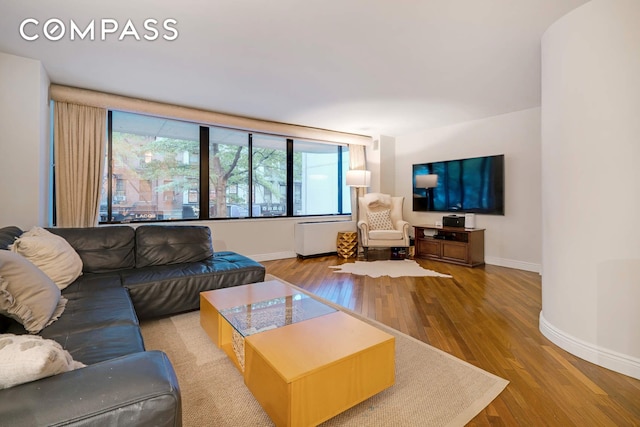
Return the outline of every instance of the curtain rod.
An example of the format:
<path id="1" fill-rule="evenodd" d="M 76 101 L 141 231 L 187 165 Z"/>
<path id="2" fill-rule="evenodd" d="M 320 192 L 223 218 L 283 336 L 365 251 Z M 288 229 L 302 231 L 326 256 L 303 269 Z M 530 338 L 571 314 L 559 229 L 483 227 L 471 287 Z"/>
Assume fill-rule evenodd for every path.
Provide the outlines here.
<path id="1" fill-rule="evenodd" d="M 282 136 L 346 144 L 371 145 L 372 138 L 367 136 L 303 126 L 256 119 L 220 113 L 194 108 L 112 94 L 68 86 L 50 84 L 50 96 L 52 100 L 56 101 L 151 115 L 177 119 L 196 123 L 205 124 L 243 130 L 260 132 Z"/>

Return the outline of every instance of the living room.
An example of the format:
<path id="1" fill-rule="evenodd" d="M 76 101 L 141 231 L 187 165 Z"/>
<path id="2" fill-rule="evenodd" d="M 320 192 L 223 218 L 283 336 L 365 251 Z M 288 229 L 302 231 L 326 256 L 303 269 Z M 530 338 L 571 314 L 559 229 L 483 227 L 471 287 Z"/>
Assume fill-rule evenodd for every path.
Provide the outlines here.
<path id="1" fill-rule="evenodd" d="M 308 104 L 296 111 L 283 110 L 281 115 L 268 116 L 252 105 L 243 111 L 230 93 L 217 89 L 229 103 L 211 109 L 275 121 L 365 135 L 371 138 L 366 147 L 368 168 L 373 173 L 370 191 L 405 196 L 404 217 L 411 224 L 434 223 L 443 214 L 412 211 L 411 167 L 417 163 L 499 154 L 506 155 L 505 216 L 477 215 L 477 226 L 485 229 L 485 259 L 487 264 L 542 274 L 542 308 L 540 328 L 549 339 L 574 355 L 638 379 L 640 366 L 640 337 L 631 325 L 637 324 L 639 293 L 637 282 L 637 230 L 608 230 L 601 226 L 614 217 L 636 212 L 638 201 L 628 195 L 638 193 L 633 161 L 638 158 L 632 142 L 638 128 L 628 116 L 637 111 L 638 69 L 627 62 L 637 47 L 637 29 L 628 29 L 631 35 L 612 52 L 606 49 L 618 41 L 602 36 L 624 16 L 634 16 L 639 10 L 631 0 L 569 0 L 561 2 L 529 2 L 523 11 L 497 0 L 491 6 L 508 10 L 494 18 L 488 5 L 449 5 L 440 1 L 427 2 L 421 19 L 439 11 L 442 22 L 424 21 L 437 30 L 426 36 L 410 33 L 400 20 L 384 21 L 384 11 L 357 20 L 360 30 L 345 30 L 363 6 L 352 5 L 342 13 L 312 9 L 353 40 L 353 46 L 385 46 L 388 50 L 369 49 L 372 56 L 362 59 L 358 50 L 335 41 L 330 49 L 313 39 L 328 58 L 339 58 L 330 64 L 345 73 L 351 62 L 356 70 L 350 81 L 337 80 L 334 88 L 320 78 L 311 81 L 327 93 L 354 93 L 358 74 L 373 73 L 383 88 L 357 94 L 356 99 L 336 95 L 330 104 L 317 103 L 308 95 L 299 97 Z M 131 72 L 131 77 L 99 86 L 87 78 L 62 76 L 41 49 L 53 51 L 70 61 L 86 61 L 84 73 L 92 74 L 91 59 L 77 59 L 96 47 L 89 43 L 20 40 L 19 23 L 36 12 L 4 2 L 0 41 L 0 124 L 3 134 L 0 174 L 3 185 L 0 225 L 52 226 L 49 85 L 56 84 L 193 107 L 189 99 L 170 98 L 183 90 L 195 95 L 184 82 L 198 74 L 189 67 L 173 64 L 163 76 L 167 94 L 144 95 L 144 74 Z M 215 250 L 232 250 L 262 262 L 295 258 L 294 226 L 309 217 L 190 222 L 211 226 Z M 235 55 L 256 51 L 250 40 L 270 35 L 258 16 L 230 9 L 223 3 L 210 12 L 217 16 L 213 28 L 230 16 L 254 18 L 255 32 L 231 33 L 240 40 Z M 561 45 L 574 41 L 573 35 L 583 36 L 589 26 L 599 29 L 589 42 L 609 67 L 593 68 L 599 62 L 578 55 L 587 45 L 575 44 L 571 53 Z M 245 89 L 261 96 L 297 98 L 287 83 L 276 78 L 286 67 L 272 65 L 267 77 L 280 84 L 277 94 L 254 82 Z M 257 54 L 284 57 L 303 49 L 280 33 L 280 37 Z M 186 41 L 195 25 L 187 25 L 192 12 L 176 11 L 166 4 L 166 16 L 176 14 L 181 37 Z M 424 100 L 409 99 L 419 80 L 401 83 L 405 73 L 424 74 Z M 37 13 L 41 21 L 53 16 L 66 20 L 76 16 L 69 11 L 44 10 Z M 425 50 L 396 49 L 405 37 L 415 37 Z M 432 45 L 446 43 L 450 39 L 449 50 L 431 54 L 435 64 L 418 57 L 429 57 Z M 457 44 L 454 31 L 462 31 L 477 44 Z M 314 20 L 311 12 L 301 12 L 300 28 Z M 267 15 L 283 26 L 288 22 L 276 10 Z M 217 33 L 211 38 L 212 50 L 226 41 Z M 299 73 L 313 75 L 312 65 L 300 65 Z M 153 41 L 148 49 L 161 51 L 166 44 Z M 513 28 L 508 13 L 514 14 L 522 28 Z M 93 17 L 108 17 L 113 4 Z M 487 70 L 473 68 L 493 62 L 499 65 Z M 119 63 L 118 50 L 114 46 L 111 60 Z M 240 66 L 226 73 L 249 73 Z M 397 11 L 406 20 L 412 9 Z M 127 67 L 138 65 L 127 55 Z M 521 15 L 545 15 L 538 20 Z M 480 61 L 478 51 L 491 60 Z M 426 70 L 447 78 L 433 78 Z M 173 53 L 185 44 L 168 48 Z M 380 107 L 378 97 L 389 102 Z M 123 15 L 134 13 L 123 6 Z M 501 45 L 487 45 L 501 39 Z"/>

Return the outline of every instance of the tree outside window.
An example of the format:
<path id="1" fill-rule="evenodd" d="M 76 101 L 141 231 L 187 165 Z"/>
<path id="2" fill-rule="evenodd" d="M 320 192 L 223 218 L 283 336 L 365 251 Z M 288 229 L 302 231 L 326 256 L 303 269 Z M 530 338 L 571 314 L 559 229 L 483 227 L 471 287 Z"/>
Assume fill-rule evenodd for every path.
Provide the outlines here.
<path id="1" fill-rule="evenodd" d="M 106 167 L 100 211 L 102 222 L 115 222 L 287 216 L 285 215 L 317 215 L 350 213 L 349 192 L 345 190 L 344 178 L 348 162 L 348 150 L 346 146 L 314 142 L 288 140 L 284 137 L 211 126 L 117 111 L 111 111 L 110 116 L 110 131 L 109 148 L 111 167 Z M 208 173 L 201 177 L 201 157 L 208 161 Z M 288 165 L 292 165 L 293 186 L 288 188 Z M 287 200 L 291 190 L 292 209 L 288 211 Z M 208 211 L 200 212 L 200 206 L 208 207 Z M 287 146 L 295 148 L 288 154 Z"/>

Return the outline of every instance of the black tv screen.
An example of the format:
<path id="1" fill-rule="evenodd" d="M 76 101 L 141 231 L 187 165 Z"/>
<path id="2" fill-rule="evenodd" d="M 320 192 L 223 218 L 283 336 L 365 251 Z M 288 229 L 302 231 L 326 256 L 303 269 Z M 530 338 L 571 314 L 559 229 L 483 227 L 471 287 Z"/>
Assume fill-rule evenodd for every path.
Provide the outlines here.
<path id="1" fill-rule="evenodd" d="M 504 215 L 504 155 L 489 156 L 455 160 L 418 164 L 413 164 L 413 211 L 453 212 Z M 428 175 L 433 174 L 438 176 L 437 186 L 433 188 L 416 188 L 416 179 L 417 175 Z"/>

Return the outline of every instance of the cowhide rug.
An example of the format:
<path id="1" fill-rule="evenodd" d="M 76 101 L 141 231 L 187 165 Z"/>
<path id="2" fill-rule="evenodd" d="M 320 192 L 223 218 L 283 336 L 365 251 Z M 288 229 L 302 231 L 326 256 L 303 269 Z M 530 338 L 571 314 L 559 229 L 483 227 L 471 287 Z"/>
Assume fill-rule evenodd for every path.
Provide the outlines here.
<path id="1" fill-rule="evenodd" d="M 335 273 L 349 273 L 359 275 L 367 275 L 374 278 L 385 276 L 395 277 L 410 276 L 416 277 L 429 276 L 451 278 L 452 276 L 440 273 L 430 270 L 422 268 L 415 260 L 395 260 L 373 261 L 368 262 L 362 261 L 355 261 L 355 263 L 346 263 L 339 265 L 328 267 L 336 269 Z"/>

